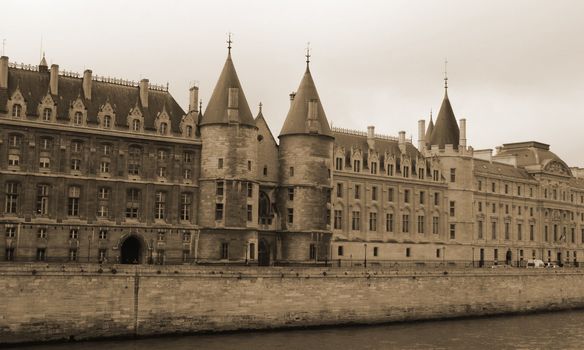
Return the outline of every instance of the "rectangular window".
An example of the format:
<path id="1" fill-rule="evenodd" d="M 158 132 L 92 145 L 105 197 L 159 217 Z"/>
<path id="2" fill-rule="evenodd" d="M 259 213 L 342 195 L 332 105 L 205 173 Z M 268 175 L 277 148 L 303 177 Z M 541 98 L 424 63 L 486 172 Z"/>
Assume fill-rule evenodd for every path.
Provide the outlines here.
<path id="1" fill-rule="evenodd" d="M 449 215 L 452 217 L 456 216 L 455 215 L 455 201 L 450 201 L 449 204 Z"/>
<path id="2" fill-rule="evenodd" d="M 508 194 L 508 188 L 509 190 L 508 185 L 509 184 L 505 184 L 504 187 L 504 193 L 507 194 Z"/>
<path id="3" fill-rule="evenodd" d="M 292 177 L 294 176 L 294 167 L 290 167 L 289 170 L 289 176 Z"/>
<path id="4" fill-rule="evenodd" d="M 106 204 L 99 204 L 98 206 L 97 215 L 98 217 L 103 218 L 108 217 L 109 213 L 109 206 Z"/>
<path id="5" fill-rule="evenodd" d="M 294 218 L 294 209 L 292 208 L 287 208 L 287 220 L 288 224 L 293 224 Z"/>
<path id="6" fill-rule="evenodd" d="M 354 188 L 354 198 L 356 199 L 360 199 L 360 185 L 355 185 Z"/>
<path id="7" fill-rule="evenodd" d="M 39 228 L 37 234 L 38 238 L 47 238 L 47 229 L 45 228 Z"/>
<path id="8" fill-rule="evenodd" d="M 373 250 L 373 256 L 375 257 L 379 256 L 378 255 L 379 250 L 378 247 L 374 247 Z"/>
<path id="9" fill-rule="evenodd" d="M 534 229 L 535 229 L 533 224 L 531 224 L 530 227 L 530 241 L 534 241 L 535 237 L 534 238 L 535 234 Z"/>
<path id="10" fill-rule="evenodd" d="M 16 228 L 12 226 L 7 226 L 6 229 L 6 237 L 9 238 L 14 238 L 16 235 Z"/>
<path id="11" fill-rule="evenodd" d="M 109 173 L 110 171 L 110 162 L 105 161 L 101 161 L 103 162 L 100 162 L 100 172 L 103 173 Z"/>
<path id="12" fill-rule="evenodd" d="M 341 183 L 337 183 L 336 186 L 336 194 L 338 198 L 342 198 L 343 192 L 343 184 Z"/>
<path id="13" fill-rule="evenodd" d="M 352 230 L 356 230 L 356 231 L 360 230 L 360 212 L 358 211 L 353 211 L 352 214 Z"/>
<path id="14" fill-rule="evenodd" d="M 419 196 L 419 204 L 424 205 L 425 201 L 425 193 L 424 191 L 420 191 Z"/>
<path id="15" fill-rule="evenodd" d="M 36 255 L 36 261 L 46 261 L 46 248 L 37 248 Z"/>
<path id="16" fill-rule="evenodd" d="M 411 257 L 411 248 L 407 247 L 409 248 L 406 248 L 406 257 Z"/>
<path id="17" fill-rule="evenodd" d="M 375 162 L 371 162 L 370 167 L 371 174 L 377 174 L 377 163 Z"/>
<path id="18" fill-rule="evenodd" d="M 394 230 L 394 220 L 393 215 L 392 213 L 388 213 L 387 215 L 386 213 L 386 231 L 389 232 L 393 232 Z"/>
<path id="19" fill-rule="evenodd" d="M 221 258 L 222 260 L 226 260 L 229 259 L 229 243 L 225 242 L 222 242 L 221 245 Z"/>
<path id="20" fill-rule="evenodd" d="M 410 201 L 410 190 L 406 190 L 408 189 L 404 190 L 404 203 L 409 203 Z"/>
<path id="21" fill-rule="evenodd" d="M 403 176 L 407 178 L 408 176 L 409 178 L 409 168 L 408 166 L 404 166 L 403 169 Z"/>
<path id="22" fill-rule="evenodd" d="M 491 225 L 492 239 L 497 239 L 497 222 L 492 222 Z"/>
<path id="23" fill-rule="evenodd" d="M 495 182 L 492 182 L 491 185 L 491 191 L 494 193 L 496 190 L 496 186 Z"/>
<path id="24" fill-rule="evenodd" d="M 371 195 L 373 201 L 376 201 L 378 196 L 378 189 L 375 185 L 374 187 L 373 185 Z"/>
<path id="25" fill-rule="evenodd" d="M 483 239 L 483 221 L 478 221 L 477 225 L 478 229 L 478 239 Z"/>
<path id="26" fill-rule="evenodd" d="M 482 202 L 479 201 L 478 204 L 478 212 L 482 212 L 483 208 L 482 210 Z"/>
<path id="27" fill-rule="evenodd" d="M 388 200 L 389 202 L 393 202 L 394 200 L 394 188 L 388 188 Z"/>
<path id="28" fill-rule="evenodd" d="M 187 168 L 186 167 L 183 171 L 183 179 L 186 180 L 190 180 L 192 177 L 192 170 Z"/>
<path id="29" fill-rule="evenodd" d="M 108 239 L 107 238 L 108 231 L 104 229 L 101 229 L 99 232 L 99 239 L 102 240 Z"/>
<path id="30" fill-rule="evenodd" d="M 158 169 L 157 173 L 158 177 L 165 178 L 166 176 L 166 167 L 158 167 Z"/>
<path id="31" fill-rule="evenodd" d="M 392 176 L 393 176 L 394 170 L 394 165 L 392 164 L 387 164 L 387 175 Z"/>
<path id="32" fill-rule="evenodd" d="M 248 171 L 251 171 L 252 169 L 252 162 L 248 160 L 247 165 Z"/>
<path id="33" fill-rule="evenodd" d="M 70 249 L 69 252 L 69 261 L 74 262 L 76 262 L 78 259 L 78 250 L 76 249 Z"/>
<path id="34" fill-rule="evenodd" d="M 309 257 L 311 260 L 315 260 L 317 259 L 316 248 L 315 244 L 310 244 L 309 249 Z"/>
<path id="35" fill-rule="evenodd" d="M 360 160 L 354 160 L 353 164 L 353 168 L 354 172 L 360 172 Z"/>
<path id="36" fill-rule="evenodd" d="M 456 170 L 455 168 L 451 168 L 450 171 L 450 182 L 455 182 L 456 180 Z"/>
<path id="37" fill-rule="evenodd" d="M 80 167 L 81 161 L 80 159 L 72 159 L 71 162 L 71 170 L 76 171 L 80 171 Z"/>
<path id="38" fill-rule="evenodd" d="M 408 214 L 404 214 L 403 216 L 402 214 L 402 232 L 405 233 L 409 233 L 409 216 Z"/>
<path id="39" fill-rule="evenodd" d="M 50 158 L 46 157 L 40 157 L 39 160 L 39 167 L 41 170 L 45 170 L 50 168 Z"/>
<path id="40" fill-rule="evenodd" d="M 340 171 L 343 170 L 343 158 L 337 157 L 335 161 L 335 169 Z"/>
<path id="41" fill-rule="evenodd" d="M 69 238 L 72 239 L 78 239 L 79 237 L 79 233 L 78 229 L 70 229 L 70 233 Z"/>
<path id="42" fill-rule="evenodd" d="M 219 158 L 218 161 L 218 169 L 223 169 L 223 158 Z"/>
<path id="43" fill-rule="evenodd" d="M 15 253 L 15 248 L 6 248 L 5 253 L 5 257 L 6 261 L 14 261 Z"/>
<path id="44" fill-rule="evenodd" d="M 548 227 L 546 224 L 544 227 L 544 241 L 548 242 L 547 241 L 549 240 Z M 583 242 L 584 244 L 584 241 Z"/>
<path id="45" fill-rule="evenodd" d="M 250 260 L 255 260 L 255 243 L 250 243 L 249 248 L 249 254 Z"/>
<path id="46" fill-rule="evenodd" d="M 450 239 L 455 239 L 456 237 L 456 225 L 454 224 L 450 224 Z"/>
<path id="47" fill-rule="evenodd" d="M 68 203 L 68 215 L 71 216 L 79 216 L 80 200 L 80 187 L 75 186 L 71 186 L 70 188 L 69 186 Z"/>
<path id="48" fill-rule="evenodd" d="M 439 218 L 438 216 L 434 216 L 432 219 L 432 233 L 435 234 L 439 234 Z"/>
<path id="49" fill-rule="evenodd" d="M 190 152 L 184 152 L 183 155 L 183 161 L 186 163 L 191 163 L 193 160 L 193 154 Z"/>
<path id="50" fill-rule="evenodd" d="M 252 198 L 253 196 L 253 184 L 250 182 L 248 182 L 247 185 L 247 196 L 248 198 Z"/>
<path id="51" fill-rule="evenodd" d="M 166 192 L 158 191 L 155 194 L 155 211 L 154 215 L 155 219 L 165 219 L 166 215 L 165 216 L 166 200 Z"/>
<path id="52" fill-rule="evenodd" d="M 339 256 L 343 256 L 344 254 L 344 247 L 342 246 L 338 246 L 337 249 L 337 255 Z"/>
<path id="53" fill-rule="evenodd" d="M 494 255 L 493 253 L 494 259 L 495 262 L 498 261 L 498 249 L 494 249 Z"/>
<path id="54" fill-rule="evenodd" d="M 126 196 L 126 218 L 130 218 L 134 219 L 138 218 L 139 214 L 140 207 L 141 201 L 141 191 L 137 189 L 128 189 Z"/>
<path id="55" fill-rule="evenodd" d="M 180 216 L 181 220 L 185 221 L 189 221 L 190 219 L 192 207 L 192 194 L 190 193 L 182 193 L 181 196 L 181 211 Z"/>
<path id="56" fill-rule="evenodd" d="M 247 207 L 247 221 L 250 222 L 253 220 L 253 206 L 248 204 Z"/>
<path id="57" fill-rule="evenodd" d="M 522 240 L 523 239 L 522 234 L 522 224 L 517 224 L 517 238 L 518 240 Z"/>
<path id="58" fill-rule="evenodd" d="M 370 213 L 369 214 L 369 230 L 372 231 L 377 231 L 377 213 L 372 212 Z"/>
<path id="59" fill-rule="evenodd" d="M 425 216 L 421 215 L 418 215 L 417 219 L 418 223 L 417 221 L 418 226 L 417 227 L 418 231 L 417 232 L 421 234 L 423 234 L 425 230 L 424 231 L 425 223 Z"/>
<path id="60" fill-rule="evenodd" d="M 505 240 L 509 240 L 510 238 L 510 224 L 507 222 L 505 222 L 504 225 L 504 234 Z"/>
<path id="61" fill-rule="evenodd" d="M 183 242 L 190 242 L 191 240 L 191 233 L 192 232 L 184 230 L 186 231 L 183 231 L 183 235 L 182 238 Z"/>
<path id="62" fill-rule="evenodd" d="M 434 205 L 437 206 L 439 205 L 439 194 L 440 193 L 436 192 L 434 194 Z"/>
<path id="63" fill-rule="evenodd" d="M 49 204 L 49 191 L 50 187 L 47 185 L 37 185 L 36 211 L 38 215 L 46 215 L 48 214 Z"/>
<path id="64" fill-rule="evenodd" d="M 19 198 L 19 194 L 20 187 L 18 183 L 14 182 L 7 182 L 5 186 L 5 213 L 16 214 L 17 210 Z"/>
<path id="65" fill-rule="evenodd" d="M 288 188 L 288 199 L 289 201 L 293 201 L 294 199 L 294 189 L 295 188 L 292 187 Z"/>
<path id="66" fill-rule="evenodd" d="M 107 249 L 99 249 L 98 252 L 98 258 L 100 263 L 102 263 L 106 261 L 107 259 Z"/>
<path id="67" fill-rule="evenodd" d="M 478 182 L 478 191 L 482 191 L 482 182 L 480 179 Z"/>
<path id="68" fill-rule="evenodd" d="M 437 249 L 436 250 L 436 258 L 440 258 L 441 256 L 441 249 L 439 248 Z"/>
<path id="69" fill-rule="evenodd" d="M 217 181 L 216 184 L 216 195 L 219 196 L 223 196 L 224 194 L 224 182 L 222 181 Z"/>
<path id="70" fill-rule="evenodd" d="M 334 213 L 334 229 L 342 229 L 342 210 L 335 210 Z"/>
<path id="71" fill-rule="evenodd" d="M 142 152 L 141 148 L 137 147 L 133 146 L 135 147 L 130 147 L 128 150 L 128 173 L 129 175 L 138 176 L 140 173 L 142 156 Z"/>
<path id="72" fill-rule="evenodd" d="M 19 166 L 19 162 L 20 156 L 18 155 L 13 154 L 9 154 L 8 157 L 8 166 Z"/>
<path id="73" fill-rule="evenodd" d="M 215 220 L 223 220 L 223 203 L 216 203 L 215 212 Z"/>

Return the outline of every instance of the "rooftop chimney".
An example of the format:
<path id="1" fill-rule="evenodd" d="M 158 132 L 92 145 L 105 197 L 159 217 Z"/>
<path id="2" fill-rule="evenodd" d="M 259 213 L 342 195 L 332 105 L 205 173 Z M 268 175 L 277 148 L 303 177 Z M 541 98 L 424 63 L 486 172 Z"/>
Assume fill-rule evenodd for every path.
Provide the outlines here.
<path id="1" fill-rule="evenodd" d="M 56 95 L 58 95 L 58 88 L 59 70 L 59 66 L 55 64 L 51 64 L 50 77 L 50 90 L 51 94 Z"/>
<path id="2" fill-rule="evenodd" d="M 7 88 L 8 86 L 8 57 L 6 56 L 1 56 L 0 59 L 0 88 Z"/>
<path id="3" fill-rule="evenodd" d="M 148 100 L 149 80 L 147 79 L 142 79 L 139 84 L 140 101 L 143 108 L 147 108 L 148 106 Z"/>
<path id="4" fill-rule="evenodd" d="M 418 150 L 421 151 L 424 149 L 425 149 L 425 121 L 426 120 L 422 119 L 418 121 Z"/>
<path id="5" fill-rule="evenodd" d="M 467 147 L 466 146 L 467 141 L 466 138 L 466 119 L 460 119 L 460 146 L 463 148 Z"/>
<path id="6" fill-rule="evenodd" d="M 370 150 L 375 148 L 375 127 L 373 126 L 368 126 L 367 129 L 367 142 Z"/>
<path id="7" fill-rule="evenodd" d="M 84 71 L 83 80 L 83 89 L 84 95 L 87 100 L 91 100 L 92 80 L 92 71 L 90 70 L 86 70 Z"/>
<path id="8" fill-rule="evenodd" d="M 404 153 L 406 152 L 406 142 L 405 131 L 400 131 L 399 134 L 398 145 L 400 149 L 401 152 Z"/>
<path id="9" fill-rule="evenodd" d="M 189 112 L 198 112 L 198 103 L 199 101 L 198 96 L 199 90 L 198 86 L 194 86 L 189 89 Z"/>

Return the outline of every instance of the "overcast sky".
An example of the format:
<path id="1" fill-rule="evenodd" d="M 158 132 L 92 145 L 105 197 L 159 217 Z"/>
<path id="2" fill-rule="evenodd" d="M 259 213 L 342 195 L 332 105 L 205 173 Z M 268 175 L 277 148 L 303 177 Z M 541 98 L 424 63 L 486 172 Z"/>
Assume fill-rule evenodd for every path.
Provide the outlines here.
<path id="1" fill-rule="evenodd" d="M 401 129 L 417 138 L 417 120 L 428 117 L 431 109 L 437 114 L 443 95 L 444 59 L 448 59 L 449 95 L 457 119 L 467 118 L 468 143 L 476 149 L 493 148 L 503 143 L 534 140 L 551 144 L 551 149 L 571 166 L 584 166 L 584 65 L 584 1 L 315 1 L 92 1 L 19 1 L 3 2 L 0 26 L 0 39 L 6 39 L 5 53 L 13 61 L 36 64 L 40 61 L 41 37 L 49 64 L 56 63 L 63 69 L 81 72 L 88 67 L 96 74 L 134 80 L 149 78 L 152 83 L 169 83 L 172 95 L 186 110 L 189 85 L 198 80 L 204 105 L 209 98 L 225 60 L 227 32 L 233 32 L 233 59 L 249 103 L 256 115 L 259 101 L 276 137 L 287 114 L 290 92 L 296 89 L 304 71 L 306 41 L 312 44 L 311 70 L 328 118 L 336 126 L 363 130 L 374 124 L 377 132 L 396 136 Z"/>

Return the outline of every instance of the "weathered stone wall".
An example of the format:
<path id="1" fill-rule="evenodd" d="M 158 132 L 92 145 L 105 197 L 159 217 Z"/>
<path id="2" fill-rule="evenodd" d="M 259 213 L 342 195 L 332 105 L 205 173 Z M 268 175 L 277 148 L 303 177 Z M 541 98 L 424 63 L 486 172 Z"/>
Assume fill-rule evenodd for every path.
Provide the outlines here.
<path id="1" fill-rule="evenodd" d="M 349 269 L 231 268 L 174 266 L 166 267 L 117 266 L 116 274 L 112 273 L 109 267 L 98 273 L 97 266 L 70 265 L 66 267 L 34 265 L 2 267 L 0 274 L 3 284 L 0 294 L 0 343 L 112 336 L 140 336 L 171 333 L 198 332 L 359 323 L 371 323 L 548 310 L 584 307 L 584 270 L 490 270 L 414 270 L 404 271 Z"/>

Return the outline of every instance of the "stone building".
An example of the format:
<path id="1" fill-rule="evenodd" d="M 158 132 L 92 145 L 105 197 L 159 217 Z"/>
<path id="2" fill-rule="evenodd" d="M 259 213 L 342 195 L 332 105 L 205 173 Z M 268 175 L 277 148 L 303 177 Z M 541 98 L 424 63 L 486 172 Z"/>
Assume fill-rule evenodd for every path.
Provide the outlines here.
<path id="1" fill-rule="evenodd" d="M 88 69 L 81 75 L 60 70 L 57 65 L 48 66 L 44 58 L 38 66 L 11 64 L 4 55 L 0 60 L 0 191 L 3 201 L 0 213 L 0 253 L 6 261 L 57 261 L 143 263 L 242 263 L 263 265 L 301 263 L 371 264 L 441 262 L 518 264 L 529 258 L 574 265 L 584 252 L 584 170 L 569 167 L 544 144 L 536 142 L 510 143 L 498 148 L 495 154 L 490 150 L 474 150 L 466 144 L 466 119 L 457 122 L 446 90 L 436 123 L 419 120 L 417 148 L 403 131 L 395 137 L 376 134 L 373 125 L 365 132 L 330 127 L 307 61 L 305 72 L 296 91 L 290 95 L 290 108 L 277 142 L 260 107 L 255 119 L 236 72 L 230 50 L 204 114 L 200 107 L 196 85 L 190 89 L 188 111 L 182 109 L 164 86 L 96 76 Z"/>

